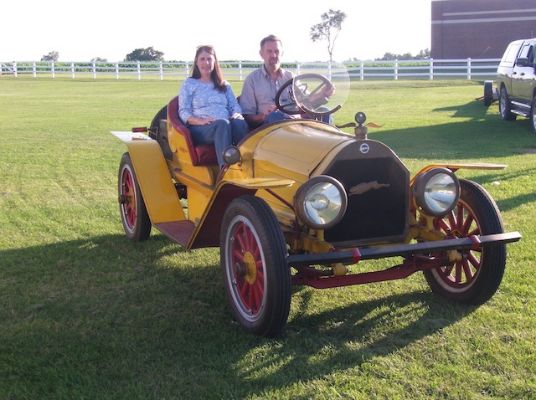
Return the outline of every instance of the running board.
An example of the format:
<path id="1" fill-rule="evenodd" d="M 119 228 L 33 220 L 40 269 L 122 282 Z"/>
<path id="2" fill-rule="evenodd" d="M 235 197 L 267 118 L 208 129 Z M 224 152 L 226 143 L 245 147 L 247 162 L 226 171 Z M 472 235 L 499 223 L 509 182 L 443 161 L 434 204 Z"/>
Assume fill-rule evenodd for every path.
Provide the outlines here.
<path id="1" fill-rule="evenodd" d="M 516 106 L 516 107 L 525 109 L 530 110 L 531 106 L 524 103 L 519 102 L 515 101 L 511 101 L 511 104 Z"/>
<path id="2" fill-rule="evenodd" d="M 529 118 L 529 114 L 525 112 L 519 110 L 513 109 L 511 109 L 511 113 L 525 117 Z"/>

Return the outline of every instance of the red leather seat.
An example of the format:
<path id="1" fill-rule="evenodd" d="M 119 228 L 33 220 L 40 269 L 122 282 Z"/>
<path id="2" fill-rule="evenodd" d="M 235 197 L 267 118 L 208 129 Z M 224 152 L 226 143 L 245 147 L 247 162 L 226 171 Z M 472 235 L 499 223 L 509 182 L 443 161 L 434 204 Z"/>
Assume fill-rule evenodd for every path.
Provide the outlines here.
<path id="1" fill-rule="evenodd" d="M 188 128 L 183 123 L 180 119 L 178 113 L 178 97 L 174 97 L 169 103 L 167 109 L 167 116 L 168 120 L 177 131 L 185 137 L 186 141 L 192 161 L 192 164 L 197 166 L 206 165 L 217 165 L 217 159 L 214 145 L 195 145 L 195 143 Z"/>

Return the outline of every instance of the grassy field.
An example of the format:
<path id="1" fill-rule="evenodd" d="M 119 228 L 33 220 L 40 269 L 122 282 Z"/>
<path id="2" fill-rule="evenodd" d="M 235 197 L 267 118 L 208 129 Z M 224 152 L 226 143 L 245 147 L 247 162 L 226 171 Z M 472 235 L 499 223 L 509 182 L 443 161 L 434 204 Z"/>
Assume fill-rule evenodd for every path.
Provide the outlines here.
<path id="1" fill-rule="evenodd" d="M 519 230 L 525 238 L 509 247 L 506 273 L 498 293 L 487 304 L 475 309 L 449 303 L 431 294 L 421 273 L 400 281 L 321 291 L 296 286 L 293 291 L 291 314 L 283 338 L 269 340 L 248 335 L 233 321 L 226 304 L 217 248 L 187 252 L 156 232 L 145 244 L 130 243 L 123 235 L 116 199 L 117 167 L 125 147 L 108 132 L 148 124 L 156 112 L 178 91 L 179 82 L 6 79 L 0 78 L 0 399 L 233 399 L 237 398 L 326 399 L 536 399 L 536 255 L 536 138 L 525 119 L 510 124 L 499 120 L 496 103 L 488 109 L 474 99 L 482 94 L 482 86 L 475 83 L 414 81 L 355 83 L 350 100 L 335 118 L 337 123 L 352 121 L 354 111 L 362 110 L 383 128 L 372 130 L 369 137 L 384 141 L 400 155 L 413 173 L 433 161 L 477 161 L 509 164 L 503 171 L 460 171 L 460 175 L 481 183 L 499 203 L 507 230 Z M 241 83 L 233 82 L 237 94 Z"/>

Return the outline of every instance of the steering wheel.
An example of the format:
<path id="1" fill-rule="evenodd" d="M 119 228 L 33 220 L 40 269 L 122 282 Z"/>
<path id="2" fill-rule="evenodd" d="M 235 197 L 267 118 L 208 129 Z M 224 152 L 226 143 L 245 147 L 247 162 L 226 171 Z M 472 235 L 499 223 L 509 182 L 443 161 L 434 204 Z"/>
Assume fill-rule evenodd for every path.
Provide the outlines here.
<path id="1" fill-rule="evenodd" d="M 276 94 L 275 99 L 276 107 L 281 111 L 288 114 L 309 114 L 317 116 L 327 115 L 336 111 L 341 108 L 340 104 L 331 110 L 326 107 L 321 107 L 321 112 L 319 107 L 326 103 L 326 96 L 322 95 L 323 92 L 331 95 L 334 90 L 333 84 L 324 75 L 313 73 L 310 73 L 297 76 L 289 80 L 282 85 Z"/>
<path id="2" fill-rule="evenodd" d="M 277 109 L 285 113 L 290 115 L 294 115 L 303 113 L 303 111 L 298 105 L 293 95 L 293 90 L 292 85 L 295 79 L 293 78 L 287 81 L 280 87 L 275 96 L 275 102 Z"/>

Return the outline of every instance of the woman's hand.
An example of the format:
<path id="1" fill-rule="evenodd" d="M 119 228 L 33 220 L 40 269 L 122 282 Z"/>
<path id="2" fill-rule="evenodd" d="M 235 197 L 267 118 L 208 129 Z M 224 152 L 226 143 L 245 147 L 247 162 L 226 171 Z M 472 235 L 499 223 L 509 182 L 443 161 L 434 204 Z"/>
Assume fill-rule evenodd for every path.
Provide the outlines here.
<path id="1" fill-rule="evenodd" d="M 190 117 L 189 119 L 188 117 L 187 123 L 191 125 L 206 125 L 211 123 L 215 121 L 216 120 L 212 117 L 207 117 L 203 118 L 199 117 Z"/>

